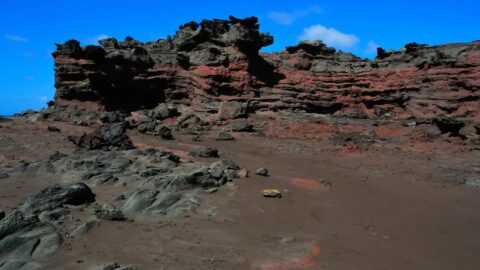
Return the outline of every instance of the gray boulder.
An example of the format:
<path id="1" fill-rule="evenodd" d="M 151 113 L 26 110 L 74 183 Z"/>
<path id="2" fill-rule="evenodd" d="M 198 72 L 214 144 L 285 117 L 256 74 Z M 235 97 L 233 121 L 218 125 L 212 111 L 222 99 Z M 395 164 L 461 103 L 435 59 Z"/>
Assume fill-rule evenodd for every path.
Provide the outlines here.
<path id="1" fill-rule="evenodd" d="M 126 133 L 126 123 L 116 123 L 112 124 L 108 124 L 104 125 L 98 129 L 91 133 L 80 136 L 71 136 L 67 138 L 78 147 L 85 148 L 92 150 L 126 150 L 134 148 L 133 144 L 131 140 Z"/>
<path id="2" fill-rule="evenodd" d="M 95 200 L 95 196 L 89 187 L 85 184 L 80 182 L 69 186 L 64 186 L 56 185 L 50 186 L 40 191 L 40 192 L 29 198 L 26 201 L 19 209 L 27 213 L 37 214 L 41 212 L 54 209 L 66 205 L 79 205 L 94 202 Z"/>
<path id="3" fill-rule="evenodd" d="M 219 119 L 222 120 L 232 119 L 244 116 L 246 115 L 247 104 L 235 101 L 225 101 L 220 104 L 218 115 Z"/>
<path id="4" fill-rule="evenodd" d="M 216 138 L 215 139 L 215 140 L 220 141 L 231 141 L 236 139 L 229 133 L 225 132 L 220 132 Z"/>
<path id="5" fill-rule="evenodd" d="M 219 157 L 218 150 L 213 148 L 201 146 L 195 146 L 190 149 L 190 155 L 199 157 L 210 158 L 215 158 Z"/>
<path id="6" fill-rule="evenodd" d="M 169 117 L 173 116 L 178 113 L 177 110 L 174 105 L 164 103 L 160 103 L 158 106 L 151 110 L 150 111 L 148 116 L 151 118 L 157 119 L 158 120 L 162 120 Z"/>
<path id="7" fill-rule="evenodd" d="M 228 131 L 241 132 L 250 132 L 254 131 L 254 128 L 252 124 L 245 119 L 238 119 L 227 126 L 226 130 Z"/>

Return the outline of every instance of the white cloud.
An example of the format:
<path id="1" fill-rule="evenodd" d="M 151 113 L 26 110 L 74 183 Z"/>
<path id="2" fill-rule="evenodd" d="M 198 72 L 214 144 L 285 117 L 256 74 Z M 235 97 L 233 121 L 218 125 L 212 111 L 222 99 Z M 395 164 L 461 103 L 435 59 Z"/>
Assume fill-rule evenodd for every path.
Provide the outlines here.
<path id="1" fill-rule="evenodd" d="M 276 11 L 272 11 L 268 13 L 268 17 L 274 21 L 280 24 L 286 25 L 290 25 L 296 20 L 300 18 L 305 17 L 312 14 L 317 14 L 321 13 L 321 11 L 320 7 L 316 6 L 311 6 L 313 7 L 305 8 L 307 9 L 296 10 L 292 12 Z"/>
<path id="2" fill-rule="evenodd" d="M 90 43 L 97 44 L 98 40 L 109 38 L 110 36 L 106 34 L 101 34 L 91 37 L 87 38 L 87 43 Z"/>
<path id="3" fill-rule="evenodd" d="M 351 48 L 355 46 L 359 42 L 359 38 L 352 34 L 346 34 L 339 31 L 334 28 L 328 28 L 320 24 L 316 24 L 304 29 L 302 35 L 298 38 L 301 40 L 322 40 L 326 44 L 333 47 L 340 48 Z"/>
<path id="4" fill-rule="evenodd" d="M 364 52 L 365 55 L 372 55 L 377 53 L 377 48 L 381 46 L 379 45 L 373 41 L 369 41 L 367 44 L 367 46 Z"/>
<path id="5" fill-rule="evenodd" d="M 34 76 L 29 75 L 29 76 L 24 77 L 25 80 L 29 81 L 33 81 L 35 79 Z"/>
<path id="6" fill-rule="evenodd" d="M 18 42 L 27 42 L 29 41 L 28 38 L 18 35 L 5 34 L 7 35 L 3 36 L 8 40 Z"/>
<path id="7" fill-rule="evenodd" d="M 41 96 L 38 98 L 42 101 L 46 101 L 49 99 L 45 96 Z"/>

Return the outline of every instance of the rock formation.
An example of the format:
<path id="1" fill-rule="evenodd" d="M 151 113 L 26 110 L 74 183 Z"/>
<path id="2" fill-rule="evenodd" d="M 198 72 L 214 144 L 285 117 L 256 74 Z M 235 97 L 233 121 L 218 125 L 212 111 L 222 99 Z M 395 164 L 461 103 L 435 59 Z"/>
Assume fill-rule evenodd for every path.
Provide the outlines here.
<path id="1" fill-rule="evenodd" d="M 348 53 L 339 52 L 318 41 L 304 41 L 281 52 L 270 54 L 258 54 L 259 48 L 273 43 L 271 35 L 259 32 L 256 18 L 237 19 L 232 17 L 228 20 L 204 20 L 200 23 L 191 22 L 181 26 L 174 36 L 153 42 L 141 43 L 128 36 L 122 43 L 111 37 L 100 41 L 101 46 L 80 46 L 79 42 L 72 40 L 57 45 L 57 49 L 54 53 L 56 81 L 56 104 L 60 105 L 72 100 L 97 102 L 106 110 L 120 109 L 129 111 L 153 108 L 163 102 L 193 105 L 199 110 L 219 110 L 219 102 L 227 99 L 248 102 L 250 112 L 258 110 L 293 110 L 344 115 L 358 109 L 368 115 L 410 117 L 426 119 L 442 116 L 479 120 L 478 76 L 480 59 L 480 43 L 454 44 L 439 46 L 420 45 L 415 43 L 407 44 L 403 50 L 386 52 L 380 48 L 378 57 L 373 60 L 362 59 Z"/>

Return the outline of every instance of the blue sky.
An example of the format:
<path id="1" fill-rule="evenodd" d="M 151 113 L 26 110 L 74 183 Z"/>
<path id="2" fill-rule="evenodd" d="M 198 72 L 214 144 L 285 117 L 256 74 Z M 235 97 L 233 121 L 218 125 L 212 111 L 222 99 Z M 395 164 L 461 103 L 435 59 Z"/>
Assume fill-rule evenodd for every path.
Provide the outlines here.
<path id="1" fill-rule="evenodd" d="M 29 108 L 38 109 L 45 107 L 45 103 L 53 97 L 54 90 L 53 60 L 50 53 L 55 49 L 54 43 L 74 38 L 80 40 L 82 44 L 95 44 L 98 37 L 112 36 L 121 39 L 128 35 L 142 41 L 155 40 L 174 33 L 179 25 L 192 20 L 199 21 L 204 18 L 227 18 L 230 14 L 238 17 L 255 16 L 259 17 L 262 31 L 269 32 L 276 38 L 274 44 L 262 50 L 267 52 L 282 50 L 285 46 L 295 44 L 301 39 L 322 39 L 338 49 L 351 52 L 363 57 L 375 57 L 375 47 L 380 46 L 386 48 L 399 49 L 406 43 L 414 41 L 433 45 L 452 42 L 466 42 L 480 39 L 480 1 L 476 0 L 467 1 L 463 0 L 449 1 L 438 0 L 368 1 L 312 1 L 302 0 L 290 1 L 268 0 L 246 1 L 187 1 L 155 1 L 151 0 L 121 1 L 99 1 L 90 0 L 74 1 L 0 0 L 0 7 L 0 115 L 9 115 Z"/>

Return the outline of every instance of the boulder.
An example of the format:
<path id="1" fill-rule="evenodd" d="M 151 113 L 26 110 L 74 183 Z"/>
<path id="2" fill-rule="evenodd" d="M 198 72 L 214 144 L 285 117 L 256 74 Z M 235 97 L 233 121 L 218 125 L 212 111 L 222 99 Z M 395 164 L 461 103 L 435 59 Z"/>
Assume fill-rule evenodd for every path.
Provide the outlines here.
<path id="1" fill-rule="evenodd" d="M 220 141 L 230 141 L 235 140 L 235 137 L 230 134 L 231 133 L 225 132 L 220 132 L 216 138 L 215 139 L 215 140 Z"/>
<path id="2" fill-rule="evenodd" d="M 229 131 L 238 132 L 250 132 L 254 131 L 253 123 L 252 125 L 248 120 L 244 119 L 238 119 L 228 125 L 225 130 Z"/>
<path id="3" fill-rule="evenodd" d="M 157 125 L 155 128 L 155 135 L 159 136 L 163 139 L 168 140 L 172 140 L 173 138 L 172 132 L 171 128 L 165 125 Z"/>
<path id="4" fill-rule="evenodd" d="M 148 117 L 159 120 L 164 120 L 164 119 L 175 115 L 178 113 L 177 110 L 174 105 L 163 103 L 161 103 L 153 109 L 149 111 Z"/>
<path id="5" fill-rule="evenodd" d="M 73 142 L 77 147 L 86 148 L 92 150 L 126 150 L 134 148 L 133 144 L 129 137 L 126 133 L 126 125 L 123 123 L 116 123 L 112 124 L 108 124 L 104 125 L 93 132 L 87 135 L 83 135 L 79 137 L 69 137 L 69 140 Z"/>
<path id="6" fill-rule="evenodd" d="M 213 148 L 201 146 L 195 146 L 190 149 L 190 155 L 199 157 L 208 158 L 215 158 L 219 157 L 218 150 Z"/>
<path id="7" fill-rule="evenodd" d="M 89 187 L 83 183 L 77 183 L 69 186 L 52 185 L 42 190 L 38 193 L 26 200 L 24 204 L 19 207 L 20 210 L 28 213 L 37 214 L 44 211 L 55 209 L 64 205 L 81 205 L 87 203 L 95 202 L 95 196 Z"/>
<path id="8" fill-rule="evenodd" d="M 246 103 L 243 103 L 235 101 L 225 101 L 220 104 L 218 115 L 219 119 L 222 120 L 232 119 L 245 116 L 246 114 L 246 110 L 247 106 Z"/>

